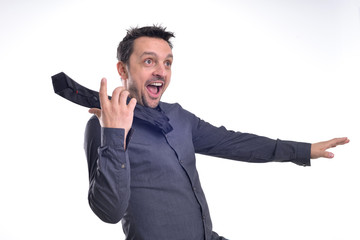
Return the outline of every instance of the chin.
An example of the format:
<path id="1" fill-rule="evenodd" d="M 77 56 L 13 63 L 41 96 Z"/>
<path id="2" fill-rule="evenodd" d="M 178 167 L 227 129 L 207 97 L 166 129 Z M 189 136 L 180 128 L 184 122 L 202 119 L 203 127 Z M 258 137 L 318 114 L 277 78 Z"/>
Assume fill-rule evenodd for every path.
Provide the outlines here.
<path id="1" fill-rule="evenodd" d="M 143 99 L 143 103 L 145 107 L 154 108 L 155 108 L 159 105 L 160 99 L 154 100 L 150 100 L 150 101 L 146 99 Z"/>
<path id="2" fill-rule="evenodd" d="M 159 102 L 155 102 L 157 103 L 146 104 L 145 106 L 151 108 L 156 108 L 159 104 Z"/>

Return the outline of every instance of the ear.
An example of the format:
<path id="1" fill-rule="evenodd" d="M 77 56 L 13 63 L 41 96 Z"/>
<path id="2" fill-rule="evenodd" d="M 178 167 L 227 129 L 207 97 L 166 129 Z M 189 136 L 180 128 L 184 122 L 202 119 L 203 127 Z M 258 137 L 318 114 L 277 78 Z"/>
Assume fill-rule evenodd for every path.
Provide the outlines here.
<path id="1" fill-rule="evenodd" d="M 117 68 L 118 72 L 122 79 L 123 80 L 127 80 L 128 76 L 126 65 L 126 64 L 121 61 L 120 60 L 117 64 Z"/>

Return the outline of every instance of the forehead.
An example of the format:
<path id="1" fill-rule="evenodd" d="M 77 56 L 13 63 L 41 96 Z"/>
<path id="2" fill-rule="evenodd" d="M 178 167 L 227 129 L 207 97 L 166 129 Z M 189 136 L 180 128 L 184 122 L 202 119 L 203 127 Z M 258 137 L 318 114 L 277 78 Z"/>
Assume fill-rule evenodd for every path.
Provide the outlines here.
<path id="1" fill-rule="evenodd" d="M 172 54 L 172 50 L 169 45 L 166 41 L 160 38 L 144 37 L 139 37 L 141 38 L 137 38 L 134 42 L 133 53 L 132 55 L 140 56 L 144 54 L 143 53 L 147 52 L 151 52 L 155 53 L 160 57 L 169 56 L 167 55 Z"/>

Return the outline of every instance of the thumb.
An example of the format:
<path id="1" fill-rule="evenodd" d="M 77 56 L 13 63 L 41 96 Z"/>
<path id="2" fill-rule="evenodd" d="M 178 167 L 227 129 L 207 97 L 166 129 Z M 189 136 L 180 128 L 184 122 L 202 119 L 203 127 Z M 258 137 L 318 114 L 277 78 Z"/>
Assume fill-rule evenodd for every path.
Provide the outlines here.
<path id="1" fill-rule="evenodd" d="M 89 113 L 94 114 L 96 115 L 99 120 L 101 116 L 101 109 L 96 108 L 92 108 L 88 110 Z"/>
<path id="2" fill-rule="evenodd" d="M 327 158 L 333 158 L 334 156 L 334 154 L 330 152 L 325 151 L 324 150 L 323 155 L 322 157 Z"/>

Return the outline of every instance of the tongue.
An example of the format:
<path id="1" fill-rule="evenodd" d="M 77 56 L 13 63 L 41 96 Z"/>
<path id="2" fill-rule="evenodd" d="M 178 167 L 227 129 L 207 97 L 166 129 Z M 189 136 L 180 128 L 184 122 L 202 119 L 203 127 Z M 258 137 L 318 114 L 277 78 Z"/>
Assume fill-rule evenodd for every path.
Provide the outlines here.
<path id="1" fill-rule="evenodd" d="M 147 86 L 148 91 L 152 93 L 153 94 L 157 94 L 158 92 L 158 87 L 150 85 Z"/>

